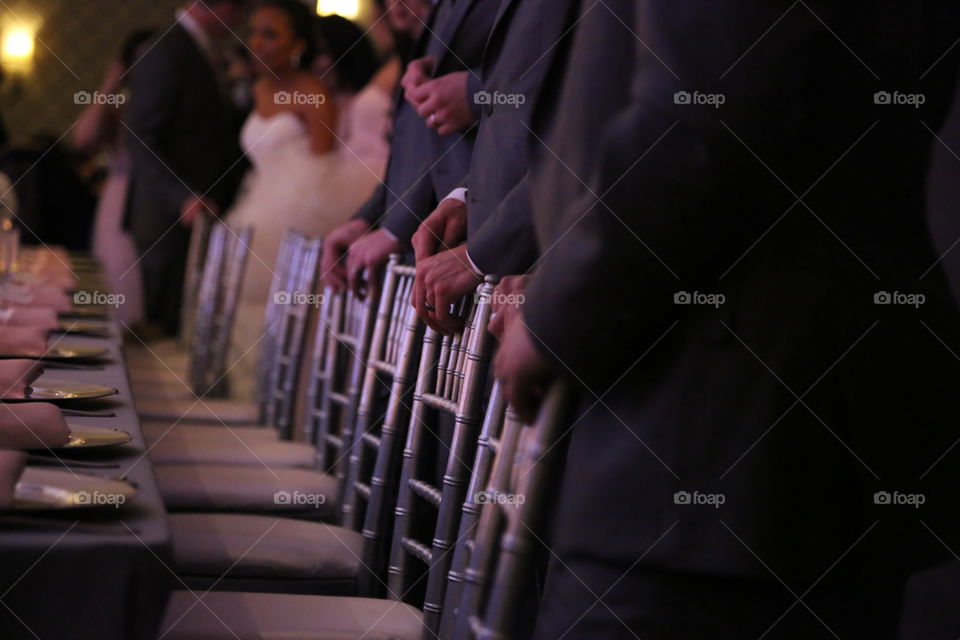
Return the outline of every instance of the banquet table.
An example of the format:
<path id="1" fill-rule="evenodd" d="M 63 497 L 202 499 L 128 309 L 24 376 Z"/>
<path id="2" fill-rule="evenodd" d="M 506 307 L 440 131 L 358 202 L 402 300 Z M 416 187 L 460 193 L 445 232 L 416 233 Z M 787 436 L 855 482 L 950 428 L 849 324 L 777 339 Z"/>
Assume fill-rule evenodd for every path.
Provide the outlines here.
<path id="1" fill-rule="evenodd" d="M 115 413 L 115 417 L 67 417 L 68 424 L 115 428 L 131 433 L 131 443 L 108 448 L 59 450 L 54 452 L 60 461 L 49 451 L 34 452 L 51 459 L 55 467 L 44 464 L 43 468 L 65 470 L 65 465 L 76 473 L 126 479 L 137 488 L 137 495 L 123 505 L 38 512 L 0 511 L 0 639 L 11 640 L 22 638 L 49 640 L 152 640 L 156 636 L 170 590 L 178 583 L 170 568 L 170 533 L 165 511 L 133 403 L 118 326 L 107 321 L 112 337 L 104 338 L 53 335 L 51 341 L 109 348 L 109 356 L 99 365 L 86 370 L 47 368 L 42 378 L 101 384 L 116 388 L 120 393 L 102 400 L 85 400 L 68 408 Z M 77 460 L 96 463 L 96 468 L 70 465 Z"/>

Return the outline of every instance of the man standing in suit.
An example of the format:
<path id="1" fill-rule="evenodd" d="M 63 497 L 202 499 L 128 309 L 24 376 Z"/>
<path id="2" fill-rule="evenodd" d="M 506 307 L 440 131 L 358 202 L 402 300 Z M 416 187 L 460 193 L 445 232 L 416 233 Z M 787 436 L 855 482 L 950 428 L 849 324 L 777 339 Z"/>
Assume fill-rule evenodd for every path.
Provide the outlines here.
<path id="1" fill-rule="evenodd" d="M 536 245 L 530 211 L 529 183 L 530 151 L 537 137 L 550 127 L 566 63 L 567 49 L 577 14 L 578 0 L 503 0 L 486 49 L 482 70 L 482 90 L 471 96 L 482 112 L 468 177 L 449 194 L 418 230 L 413 242 L 417 261 L 417 278 L 412 301 L 423 320 L 438 331 L 453 331 L 460 321 L 449 314 L 451 305 L 476 287 L 484 274 L 506 275 L 525 272 L 536 260 Z"/>
<path id="2" fill-rule="evenodd" d="M 479 110 L 470 98 L 479 88 L 479 70 L 484 48 L 501 0 L 440 0 L 417 47 L 418 58 L 409 63 L 396 101 L 390 159 L 384 181 L 352 220 L 330 233 L 326 239 L 322 268 L 325 279 L 336 286 L 350 285 L 355 291 L 375 285 L 391 253 L 399 252 L 407 245 L 423 218 L 434 209 L 441 198 L 462 181 L 469 167 Z"/>
<path id="3" fill-rule="evenodd" d="M 508 321 L 495 366 L 515 407 L 528 417 L 535 413 L 541 392 L 556 376 L 574 377 L 581 410 L 571 429 L 553 539 L 553 558 L 538 623 L 537 639 L 895 638 L 905 578 L 958 548 L 955 390 L 960 384 L 960 321 L 924 222 L 923 183 L 935 131 L 946 115 L 957 74 L 958 7 L 928 0 L 909 6 L 885 0 L 864 8 L 831 2 L 647 0 L 634 3 L 613 2 L 581 22 L 551 149 L 579 145 L 575 163 L 542 162 L 533 192 L 540 261 L 528 285 L 523 310 Z M 612 37 L 617 23 L 636 52 L 629 77 L 598 86 L 595 51 L 624 45 Z M 597 103 L 619 106 L 596 119 Z M 557 202 L 556 189 L 581 196 Z"/>
<path id="4" fill-rule="evenodd" d="M 146 317 L 168 335 L 175 335 L 179 326 L 182 286 L 191 221 L 203 210 L 218 214 L 230 205 L 245 169 L 238 141 L 242 118 L 231 105 L 216 39 L 231 34 L 245 16 L 245 0 L 215 0 L 206 2 L 193 2 L 178 13 L 177 22 L 164 33 L 130 69 L 131 98 L 125 119 L 131 162 L 131 177 L 125 224 L 136 241 L 144 276 Z"/>

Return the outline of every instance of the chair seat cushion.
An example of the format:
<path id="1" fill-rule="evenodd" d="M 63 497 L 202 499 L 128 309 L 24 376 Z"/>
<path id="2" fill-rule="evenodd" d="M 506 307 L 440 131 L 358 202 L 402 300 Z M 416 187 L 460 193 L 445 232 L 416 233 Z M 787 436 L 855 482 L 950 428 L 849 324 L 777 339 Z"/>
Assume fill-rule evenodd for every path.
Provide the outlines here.
<path id="1" fill-rule="evenodd" d="M 192 576 L 233 577 L 275 579 L 291 578 L 307 580 L 329 579 L 357 579 L 361 567 L 362 537 L 358 532 L 322 523 L 268 516 L 206 513 L 175 513 L 170 515 L 175 565 L 178 574 Z"/>
<path id="2" fill-rule="evenodd" d="M 177 591 L 171 595 L 165 618 L 161 626 L 161 633 L 167 640 L 278 640 L 419 640 L 422 633 L 422 613 L 416 609 L 400 602 L 367 598 L 278 594 L 216 592 L 195 595 L 186 591 Z"/>
<path id="3" fill-rule="evenodd" d="M 208 422 L 232 424 L 256 424 L 260 419 L 258 407 L 251 403 L 226 399 L 206 399 L 199 401 L 195 398 L 173 399 L 135 398 L 135 404 L 139 415 L 146 420 L 180 419 L 190 422 Z"/>
<path id="4" fill-rule="evenodd" d="M 314 468 L 316 461 L 316 451 L 313 446 L 303 443 L 258 437 L 248 440 L 230 428 L 199 428 L 184 430 L 175 427 L 150 447 L 149 456 L 156 464 L 196 464 L 257 465 L 288 467 Z"/>
<path id="5" fill-rule="evenodd" d="M 141 426 L 145 437 L 148 442 L 154 442 L 174 432 L 182 432 L 188 434 L 190 438 L 200 438 L 204 437 L 217 438 L 222 437 L 219 432 L 226 429 L 223 424 L 206 422 L 197 423 L 165 421 L 142 421 Z M 264 426 L 235 426 L 227 424 L 234 435 L 249 444 L 256 441 L 276 441 L 279 436 L 275 429 Z"/>
<path id="6" fill-rule="evenodd" d="M 169 464 L 154 467 L 166 506 L 172 510 L 265 513 L 320 519 L 329 519 L 337 510 L 338 484 L 336 478 L 322 473 L 301 469 L 260 466 Z"/>

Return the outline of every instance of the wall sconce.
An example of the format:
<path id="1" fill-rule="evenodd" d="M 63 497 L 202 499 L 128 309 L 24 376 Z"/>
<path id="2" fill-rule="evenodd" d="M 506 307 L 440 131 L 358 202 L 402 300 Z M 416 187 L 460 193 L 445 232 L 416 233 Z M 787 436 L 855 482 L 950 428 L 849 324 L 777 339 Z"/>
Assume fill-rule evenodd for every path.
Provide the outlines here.
<path id="1" fill-rule="evenodd" d="M 4 31 L 0 48 L 0 61 L 5 69 L 13 72 L 29 70 L 32 65 L 35 48 L 34 32 L 24 27 L 8 27 Z"/>
<path id="2" fill-rule="evenodd" d="M 336 14 L 348 19 L 353 20 L 358 18 L 360 14 L 360 0 L 318 0 L 317 5 L 317 14 L 323 16 Z"/>

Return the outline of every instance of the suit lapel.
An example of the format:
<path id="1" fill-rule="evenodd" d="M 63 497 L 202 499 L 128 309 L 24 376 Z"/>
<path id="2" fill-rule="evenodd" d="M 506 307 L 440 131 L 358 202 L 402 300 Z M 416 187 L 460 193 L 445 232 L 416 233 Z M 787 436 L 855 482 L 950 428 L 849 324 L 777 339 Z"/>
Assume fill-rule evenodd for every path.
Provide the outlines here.
<path id="1" fill-rule="evenodd" d="M 484 2 L 490 0 L 459 0 L 453 8 L 442 25 L 438 25 L 431 42 L 440 49 L 436 53 L 437 62 L 435 68 L 441 67 L 446 58 L 450 53 L 450 46 L 458 32 L 470 10 L 478 2 Z"/>

